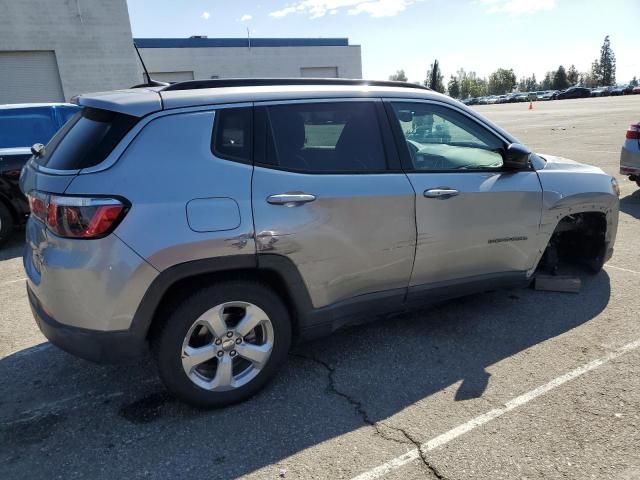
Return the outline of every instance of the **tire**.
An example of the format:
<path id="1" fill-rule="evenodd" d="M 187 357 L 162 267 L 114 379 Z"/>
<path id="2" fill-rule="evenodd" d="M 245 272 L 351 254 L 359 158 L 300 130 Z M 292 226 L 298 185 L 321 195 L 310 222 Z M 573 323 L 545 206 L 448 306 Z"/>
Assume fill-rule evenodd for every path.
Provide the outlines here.
<path id="1" fill-rule="evenodd" d="M 640 179 L 637 179 L 636 182 L 637 186 L 640 187 Z"/>
<path id="2" fill-rule="evenodd" d="M 217 408 L 244 401 L 258 392 L 276 373 L 287 357 L 291 342 L 291 323 L 289 313 L 279 296 L 263 284 L 251 281 L 229 281 L 212 284 L 198 291 L 174 306 L 165 321 L 152 338 L 152 350 L 156 360 L 160 376 L 168 390 L 178 398 L 192 405 L 203 408 Z M 261 319 L 261 323 L 244 335 L 250 318 Z M 246 360 L 249 355 L 255 357 L 256 361 Z"/>
<path id="3" fill-rule="evenodd" d="M 0 246 L 2 246 L 10 237 L 13 232 L 14 228 L 14 222 L 13 217 L 10 211 L 6 205 L 0 200 Z"/>

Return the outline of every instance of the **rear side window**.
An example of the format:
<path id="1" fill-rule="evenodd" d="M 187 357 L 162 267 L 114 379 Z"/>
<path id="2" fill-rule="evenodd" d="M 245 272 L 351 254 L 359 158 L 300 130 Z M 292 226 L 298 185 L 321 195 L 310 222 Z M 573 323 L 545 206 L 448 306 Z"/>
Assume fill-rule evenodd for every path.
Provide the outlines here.
<path id="1" fill-rule="evenodd" d="M 242 162 L 251 162 L 252 130 L 252 113 L 253 109 L 250 107 L 243 107 L 220 110 L 216 112 L 212 142 L 212 151 L 217 157 L 230 160 Z"/>
<path id="2" fill-rule="evenodd" d="M 44 155 L 36 159 L 37 163 L 48 168 L 59 170 L 73 170 L 91 167 L 101 163 L 111 152 L 138 121 L 137 117 L 106 110 L 85 107 L 73 116 L 53 138 L 46 147 Z"/>
<path id="3" fill-rule="evenodd" d="M 282 105 L 266 107 L 268 120 L 267 133 L 266 163 L 289 170 L 313 173 L 365 172 L 382 171 L 387 169 L 385 152 L 375 106 L 369 102 L 342 102 L 338 103 L 309 103 Z"/>

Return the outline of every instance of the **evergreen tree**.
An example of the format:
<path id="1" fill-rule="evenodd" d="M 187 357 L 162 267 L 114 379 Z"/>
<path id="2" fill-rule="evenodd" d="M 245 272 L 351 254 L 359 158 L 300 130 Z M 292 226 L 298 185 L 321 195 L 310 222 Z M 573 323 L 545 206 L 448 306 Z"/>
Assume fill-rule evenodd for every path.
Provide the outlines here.
<path id="1" fill-rule="evenodd" d="M 550 90 L 554 88 L 553 84 L 554 72 L 547 72 L 544 79 L 540 85 L 542 90 Z"/>
<path id="2" fill-rule="evenodd" d="M 563 90 L 569 87 L 569 83 L 566 71 L 564 67 L 560 65 L 557 71 L 554 73 L 552 83 L 552 88 L 556 90 Z"/>
<path id="3" fill-rule="evenodd" d="M 443 76 L 441 72 L 437 58 L 427 71 L 427 79 L 424 84 L 436 92 L 445 93 L 445 87 L 443 81 Z"/>
<path id="4" fill-rule="evenodd" d="M 630 85 L 634 87 L 638 86 L 638 80 L 636 76 L 635 75 L 630 83 Z"/>
<path id="5" fill-rule="evenodd" d="M 460 98 L 461 89 L 460 88 L 460 83 L 458 79 L 454 76 L 452 75 L 449 82 L 448 81 L 448 86 L 447 88 L 449 96 L 453 98 Z"/>
<path id="6" fill-rule="evenodd" d="M 609 34 L 607 35 L 601 48 L 601 51 L 599 63 L 599 71 L 601 80 L 603 86 L 615 85 L 616 79 L 616 60 L 615 55 L 611 47 Z"/>
<path id="7" fill-rule="evenodd" d="M 577 84 L 579 80 L 579 74 L 575 66 L 576 65 L 571 65 L 571 66 L 567 72 L 567 78 L 570 85 L 572 86 Z"/>
<path id="8" fill-rule="evenodd" d="M 600 63 L 597 59 L 592 64 L 591 72 L 589 77 L 587 86 L 591 88 L 599 86 L 602 84 L 602 79 Z"/>

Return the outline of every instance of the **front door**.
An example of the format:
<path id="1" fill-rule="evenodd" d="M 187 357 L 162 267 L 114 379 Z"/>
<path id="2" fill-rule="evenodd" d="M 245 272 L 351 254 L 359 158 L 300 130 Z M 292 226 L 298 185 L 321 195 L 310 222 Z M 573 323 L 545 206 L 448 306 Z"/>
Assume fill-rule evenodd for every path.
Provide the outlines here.
<path id="1" fill-rule="evenodd" d="M 258 255 L 275 254 L 288 257 L 300 272 L 314 307 L 319 308 L 362 295 L 397 289 L 399 303 L 408 285 L 414 257 L 415 241 L 414 190 L 397 162 L 393 173 L 388 162 L 394 161 L 388 122 L 380 100 L 351 101 L 343 100 L 323 102 L 294 102 L 264 106 L 256 105 L 255 128 L 256 135 L 255 166 L 253 178 L 253 204 Z"/>
<path id="2" fill-rule="evenodd" d="M 532 267 L 538 255 L 537 241 L 542 205 L 542 189 L 535 170 L 510 171 L 503 168 L 503 159 L 500 151 L 505 145 L 504 141 L 474 118 L 448 105 L 429 102 L 398 102 L 388 104 L 397 137 L 404 139 L 400 142 L 405 168 L 416 193 L 417 244 L 415 265 L 411 280 L 411 286 L 442 284 L 486 277 L 524 273 Z"/>

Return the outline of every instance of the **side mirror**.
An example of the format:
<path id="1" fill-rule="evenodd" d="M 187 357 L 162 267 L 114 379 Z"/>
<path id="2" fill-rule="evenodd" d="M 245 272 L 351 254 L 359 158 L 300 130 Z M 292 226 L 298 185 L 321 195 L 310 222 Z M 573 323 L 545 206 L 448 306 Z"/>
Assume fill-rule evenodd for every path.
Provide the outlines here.
<path id="1" fill-rule="evenodd" d="M 511 143 L 504 151 L 503 157 L 504 163 L 504 167 L 508 169 L 521 170 L 528 168 L 529 164 L 529 157 L 532 151 L 527 147 L 518 143 Z"/>

